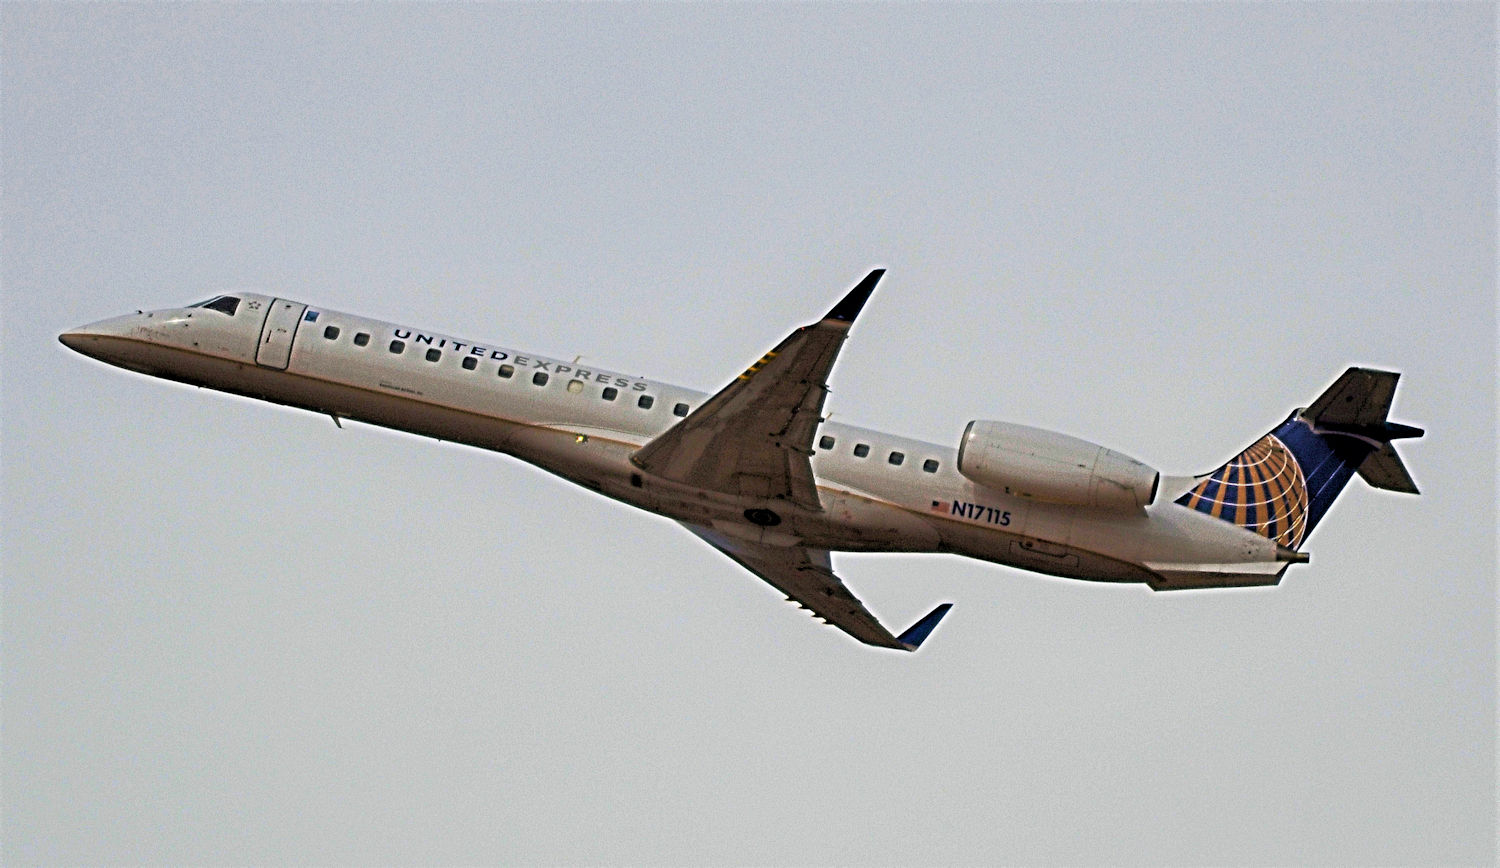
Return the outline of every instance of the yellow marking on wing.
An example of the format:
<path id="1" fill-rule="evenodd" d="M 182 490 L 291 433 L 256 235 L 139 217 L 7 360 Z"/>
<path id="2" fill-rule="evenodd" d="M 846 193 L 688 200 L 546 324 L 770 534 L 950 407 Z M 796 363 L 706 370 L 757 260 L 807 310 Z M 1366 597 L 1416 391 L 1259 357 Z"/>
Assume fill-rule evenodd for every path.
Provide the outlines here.
<path id="1" fill-rule="evenodd" d="M 747 379 L 763 367 L 778 354 L 774 351 L 769 352 L 737 378 L 739 382 Z"/>

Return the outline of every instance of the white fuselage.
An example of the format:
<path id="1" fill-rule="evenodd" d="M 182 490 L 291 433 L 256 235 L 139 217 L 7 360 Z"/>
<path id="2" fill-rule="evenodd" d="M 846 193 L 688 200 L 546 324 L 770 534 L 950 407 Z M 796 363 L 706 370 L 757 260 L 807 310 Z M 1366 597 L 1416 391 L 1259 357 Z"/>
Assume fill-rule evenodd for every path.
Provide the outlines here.
<path id="1" fill-rule="evenodd" d="M 687 488 L 640 473 L 629 457 L 709 397 L 701 392 L 621 373 L 265 296 L 242 293 L 234 315 L 200 307 L 150 311 L 107 320 L 62 335 L 64 344 L 100 360 L 156 376 L 509 454 L 626 504 L 758 542 L 807 545 L 839 551 L 950 552 L 1059 576 L 1106 581 L 1145 582 L 1158 589 L 1275 583 L 1287 564 L 1277 560 L 1275 544 L 1266 538 L 1171 502 L 1175 481 L 1166 479 L 1154 505 L 1132 511 L 1106 511 L 1013 497 L 977 484 L 958 472 L 954 448 L 836 422 L 821 424 L 812 459 L 822 510 L 780 509 L 786 519 L 774 527 L 759 527 L 744 520 L 746 501 Z"/>

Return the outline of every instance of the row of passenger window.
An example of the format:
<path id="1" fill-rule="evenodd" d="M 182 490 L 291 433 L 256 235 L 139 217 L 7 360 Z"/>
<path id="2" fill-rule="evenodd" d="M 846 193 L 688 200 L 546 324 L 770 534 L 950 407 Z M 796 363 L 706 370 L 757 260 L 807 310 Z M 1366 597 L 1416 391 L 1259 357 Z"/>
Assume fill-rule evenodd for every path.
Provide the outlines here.
<path id="1" fill-rule="evenodd" d="M 616 401 L 620 390 L 612 386 L 606 386 L 599 395 L 603 401 Z M 654 406 L 654 396 L 644 394 L 637 397 L 637 405 L 640 409 L 649 410 Z M 857 442 L 852 451 L 853 456 L 860 458 L 868 457 L 871 447 L 867 444 Z M 906 456 L 899 451 L 891 451 L 886 459 L 892 466 L 902 466 Z M 499 378 L 510 379 L 515 375 L 514 365 L 501 364 L 497 370 Z M 819 441 L 819 448 L 826 451 L 834 448 L 837 438 L 825 434 Z M 537 386 L 545 386 L 549 380 L 548 372 L 538 371 L 532 375 L 532 383 Z M 681 401 L 673 405 L 673 415 L 684 418 L 690 411 L 689 405 Z M 326 340 L 336 340 L 341 332 L 338 326 L 330 325 L 325 327 L 323 335 Z M 405 349 L 405 342 L 399 339 L 392 339 L 388 349 L 393 354 L 402 354 Z M 926 459 L 922 465 L 922 471 L 929 473 L 936 473 L 940 465 L 936 459 Z M 424 357 L 429 363 L 441 360 L 442 351 L 436 348 L 428 348 Z M 466 370 L 475 370 L 479 364 L 476 356 L 464 356 L 461 365 Z M 358 332 L 354 335 L 353 343 L 358 346 L 367 346 L 370 340 L 369 333 Z M 571 393 L 581 393 L 584 384 L 580 379 L 569 380 L 567 390 Z"/>
<path id="2" fill-rule="evenodd" d="M 606 386 L 599 395 L 603 401 L 615 401 L 620 393 L 616 387 Z M 512 364 L 501 364 L 496 371 L 499 378 L 510 379 L 516 373 Z M 550 380 L 548 372 L 538 371 L 532 375 L 532 383 L 537 386 L 545 386 Z M 326 340 L 337 340 L 341 333 L 339 326 L 330 325 L 325 327 L 323 335 Z M 640 409 L 649 410 L 654 406 L 654 397 L 650 395 L 639 395 L 637 405 Z M 690 406 L 682 401 L 673 405 L 673 415 L 686 418 L 690 411 Z M 388 348 L 391 354 L 402 354 L 407 346 L 401 339 L 392 339 Z M 478 357 L 470 355 L 462 358 L 461 367 L 466 370 L 476 370 L 478 365 Z M 442 358 L 442 350 L 435 348 L 428 348 L 424 357 L 426 361 L 436 363 Z M 369 333 L 357 332 L 352 340 L 356 346 L 367 346 L 370 340 Z M 582 392 L 584 384 L 582 380 L 575 379 L 568 381 L 567 390 L 575 394 Z"/>
<path id="3" fill-rule="evenodd" d="M 820 439 L 818 444 L 819 448 L 825 451 L 832 450 L 836 443 L 836 437 L 824 434 Z M 862 443 L 856 443 L 851 453 L 858 458 L 866 458 L 870 453 L 870 445 Z M 892 451 L 888 454 L 887 462 L 894 466 L 900 466 L 904 464 L 905 456 L 903 452 L 897 451 Z M 929 473 L 936 473 L 940 466 L 937 459 L 925 459 L 922 465 L 922 471 Z"/>

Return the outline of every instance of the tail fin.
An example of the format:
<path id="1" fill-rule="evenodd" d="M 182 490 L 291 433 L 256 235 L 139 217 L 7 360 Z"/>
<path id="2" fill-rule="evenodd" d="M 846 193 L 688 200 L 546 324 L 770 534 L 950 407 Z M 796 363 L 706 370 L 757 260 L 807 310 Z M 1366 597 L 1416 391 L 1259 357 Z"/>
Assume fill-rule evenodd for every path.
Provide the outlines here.
<path id="1" fill-rule="evenodd" d="M 1311 406 L 1293 412 L 1284 422 L 1213 473 L 1203 478 L 1175 502 L 1252 530 L 1293 551 L 1300 547 L 1356 471 L 1373 487 L 1417 494 L 1417 488 L 1390 441 L 1423 435 L 1422 429 L 1387 421 L 1399 373 L 1349 367 Z"/>

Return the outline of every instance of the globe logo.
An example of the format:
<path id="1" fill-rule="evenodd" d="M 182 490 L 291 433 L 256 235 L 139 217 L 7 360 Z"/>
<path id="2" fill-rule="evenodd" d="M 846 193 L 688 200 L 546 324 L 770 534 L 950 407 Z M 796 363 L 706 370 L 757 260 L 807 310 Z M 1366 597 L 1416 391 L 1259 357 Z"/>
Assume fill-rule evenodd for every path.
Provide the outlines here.
<path id="1" fill-rule="evenodd" d="M 1202 479 L 1178 503 L 1245 528 L 1292 549 L 1297 548 L 1305 535 L 1308 506 L 1307 487 L 1301 467 L 1287 446 L 1273 434 L 1267 434 L 1213 474 Z"/>

